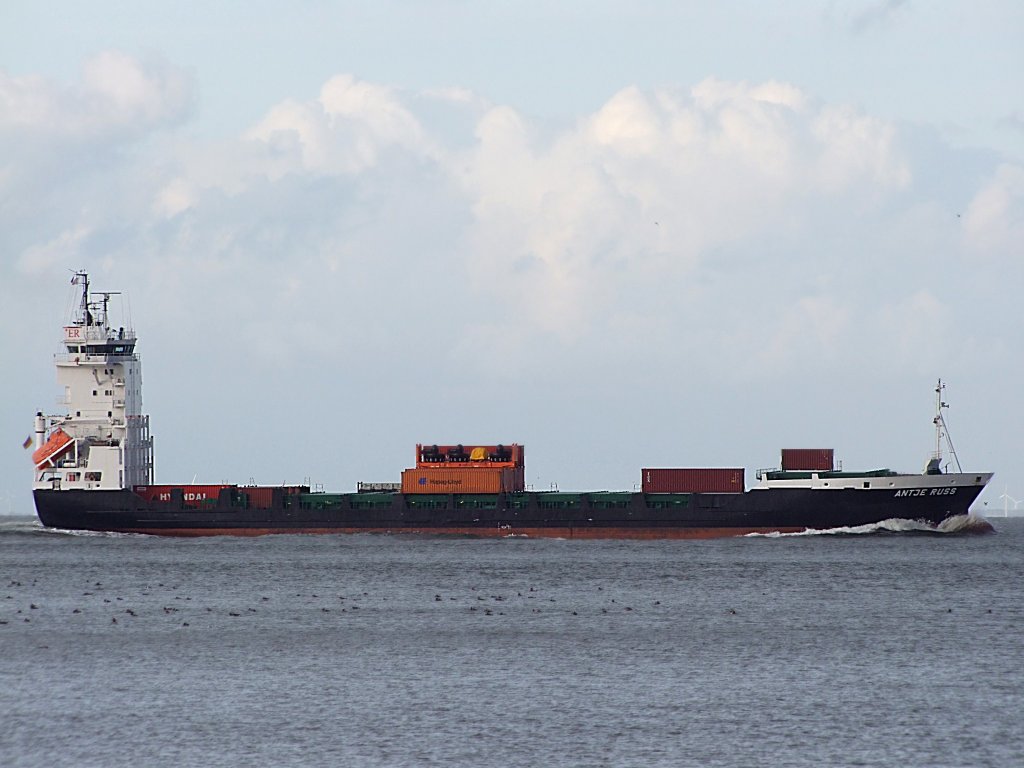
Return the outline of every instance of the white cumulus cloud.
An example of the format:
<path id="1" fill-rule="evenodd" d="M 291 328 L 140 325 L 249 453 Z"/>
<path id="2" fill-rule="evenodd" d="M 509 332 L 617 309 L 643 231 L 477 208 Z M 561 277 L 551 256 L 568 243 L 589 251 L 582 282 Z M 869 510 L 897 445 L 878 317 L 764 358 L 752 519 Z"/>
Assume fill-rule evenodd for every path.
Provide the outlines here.
<path id="1" fill-rule="evenodd" d="M 197 273 L 212 284 L 232 276 L 216 305 L 226 329 L 232 317 L 259 317 L 266 334 L 306 341 L 274 345 L 274 350 L 330 349 L 338 356 L 412 336 L 423 343 L 405 348 L 412 355 L 446 330 L 452 334 L 445 354 L 460 365 L 492 369 L 513 350 L 534 366 L 595 354 L 637 356 L 637 338 L 659 345 L 661 363 L 710 356 L 743 378 L 768 369 L 778 375 L 804 364 L 839 365 L 841 357 L 827 351 L 851 347 L 862 327 L 894 326 L 895 338 L 926 338 L 908 325 L 916 316 L 937 316 L 919 285 L 903 284 L 897 275 L 916 271 L 919 261 L 895 259 L 868 235 L 885 230 L 879 213 L 913 188 L 914 174 L 896 125 L 845 105 L 822 103 L 790 83 L 706 80 L 688 89 L 625 87 L 592 112 L 558 127 L 541 127 L 510 105 L 492 106 L 468 92 L 411 93 L 339 73 L 325 82 L 315 99 L 277 102 L 242 136 L 205 143 L 179 136 L 161 146 L 160 159 L 119 157 L 102 178 L 81 172 L 63 177 L 64 214 L 46 212 L 5 220 L 23 272 L 56 268 L 63 254 L 137 265 L 170 289 Z M 159 105 L 178 103 L 152 71 L 121 55 L 91 61 L 81 82 L 67 90 L 108 104 L 113 123 L 157 121 L 175 113 Z M 995 174 L 965 216 L 965 232 L 1009 244 L 1019 227 L 1020 170 L 1010 166 Z M 272 304 L 289 318 L 278 324 L 255 308 L 260 285 L 292 286 Z M 36 176 L 32 158 L 13 163 L 22 177 Z M 32 89 L 23 79 L 21 99 L 28 105 Z M 887 269 L 893 278 L 878 284 L 877 269 Z M 241 349 L 255 343 L 250 336 L 235 340 Z M 838 232 L 860 232 L 852 244 Z M 102 188 L 104 205 L 91 205 Z"/>
<path id="2" fill-rule="evenodd" d="M 692 290 L 697 268 L 712 266 L 720 249 L 745 247 L 756 252 L 758 240 L 787 233 L 811 200 L 876 199 L 904 188 L 911 180 L 908 164 L 900 151 L 894 126 L 844 107 L 816 105 L 793 86 L 773 82 L 755 85 L 707 80 L 685 93 L 624 88 L 595 113 L 551 139 L 541 137 L 510 107 L 493 108 L 478 124 L 479 145 L 468 161 L 467 187 L 477 221 L 472 240 L 477 270 L 489 276 L 489 289 L 507 302 L 526 307 L 537 326 L 569 340 L 600 322 L 618 323 L 622 296 L 649 290 L 655 295 Z M 678 322 L 679 311 L 654 301 L 663 322 Z"/>
<path id="3" fill-rule="evenodd" d="M 291 171 L 304 170 L 322 173 L 357 173 L 375 164 L 381 152 L 393 147 L 399 147 L 414 152 L 429 152 L 419 122 L 401 103 L 390 88 L 357 80 L 350 75 L 338 75 L 329 80 L 322 88 L 318 99 L 304 103 L 289 101 L 276 106 L 248 132 L 247 137 L 265 144 L 269 175 L 274 178 Z"/>
<path id="4" fill-rule="evenodd" d="M 85 62 L 79 82 L 68 86 L 37 76 L 17 77 L 0 71 L 0 134 L 30 136 L 47 140 L 87 140 L 113 136 L 137 136 L 157 126 L 173 124 L 187 116 L 193 99 L 193 90 L 189 79 L 179 70 L 156 63 L 145 63 L 124 53 L 111 51 L 98 54 Z"/>

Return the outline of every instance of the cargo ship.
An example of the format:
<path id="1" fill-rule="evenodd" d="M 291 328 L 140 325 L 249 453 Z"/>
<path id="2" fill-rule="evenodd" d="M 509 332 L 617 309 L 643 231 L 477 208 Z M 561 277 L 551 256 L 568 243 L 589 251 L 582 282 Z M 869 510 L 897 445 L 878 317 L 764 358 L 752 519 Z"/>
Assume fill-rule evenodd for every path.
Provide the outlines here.
<path id="1" fill-rule="evenodd" d="M 36 413 L 33 492 L 38 517 L 44 526 L 57 529 L 181 536 L 348 533 L 441 534 L 488 537 L 515 536 L 581 538 L 704 538 L 762 533 L 789 533 L 870 525 L 893 519 L 918 521 L 932 528 L 969 513 L 970 506 L 992 477 L 991 473 L 958 471 L 943 471 L 943 438 L 955 459 L 943 419 L 942 382 L 936 387 L 935 451 L 922 474 L 902 474 L 889 470 L 847 471 L 837 466 L 833 449 L 783 449 L 779 468 L 757 471 L 756 482 L 747 488 L 744 468 L 656 467 L 640 469 L 639 490 L 574 492 L 538 491 L 525 487 L 525 447 L 519 444 L 417 444 L 414 465 L 401 472 L 401 482 L 360 483 L 352 493 L 329 493 L 301 486 L 154 484 L 153 438 L 142 405 L 141 365 L 134 329 L 111 326 L 109 307 L 114 292 L 93 292 L 87 272 L 76 272 L 72 282 L 79 289 L 73 311 L 63 327 L 62 347 L 55 360 L 63 414 Z"/>

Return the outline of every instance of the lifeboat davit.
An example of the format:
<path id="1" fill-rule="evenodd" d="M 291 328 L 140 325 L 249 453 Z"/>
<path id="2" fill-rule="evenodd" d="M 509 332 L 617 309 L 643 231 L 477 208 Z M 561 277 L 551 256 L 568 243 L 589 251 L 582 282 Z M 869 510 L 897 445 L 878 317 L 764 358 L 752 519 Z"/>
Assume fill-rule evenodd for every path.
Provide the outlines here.
<path id="1" fill-rule="evenodd" d="M 42 468 L 44 464 L 48 464 L 52 466 L 59 457 L 72 447 L 73 441 L 71 437 L 65 432 L 59 428 L 52 432 L 46 442 L 38 449 L 33 454 L 32 458 L 37 468 Z"/>

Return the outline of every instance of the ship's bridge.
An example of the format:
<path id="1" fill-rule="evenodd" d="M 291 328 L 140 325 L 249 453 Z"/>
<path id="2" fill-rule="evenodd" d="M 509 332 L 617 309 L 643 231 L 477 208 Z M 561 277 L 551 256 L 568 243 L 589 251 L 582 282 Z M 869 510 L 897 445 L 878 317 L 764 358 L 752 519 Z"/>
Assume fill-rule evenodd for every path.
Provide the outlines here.
<path id="1" fill-rule="evenodd" d="M 105 324 L 97 324 L 87 325 L 82 322 L 64 327 L 64 337 L 63 342 L 68 355 L 84 354 L 89 355 L 132 355 L 137 341 L 135 334 L 131 329 L 120 328 L 116 329 L 111 328 Z"/>

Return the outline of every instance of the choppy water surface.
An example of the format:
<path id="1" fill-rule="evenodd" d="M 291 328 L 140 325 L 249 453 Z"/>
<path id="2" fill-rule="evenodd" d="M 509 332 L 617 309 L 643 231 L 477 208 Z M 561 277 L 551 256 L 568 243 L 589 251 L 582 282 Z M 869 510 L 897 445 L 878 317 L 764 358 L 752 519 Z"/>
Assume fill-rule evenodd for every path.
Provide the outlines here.
<path id="1" fill-rule="evenodd" d="M 0 524 L 0 762 L 4 766 L 425 765 L 494 766 L 1003 766 L 1024 764 L 1024 641 L 1024 520 L 997 520 L 991 535 L 864 534 L 662 542 L 487 540 L 375 536 L 285 536 L 191 540 L 51 533 L 26 520 Z"/>

